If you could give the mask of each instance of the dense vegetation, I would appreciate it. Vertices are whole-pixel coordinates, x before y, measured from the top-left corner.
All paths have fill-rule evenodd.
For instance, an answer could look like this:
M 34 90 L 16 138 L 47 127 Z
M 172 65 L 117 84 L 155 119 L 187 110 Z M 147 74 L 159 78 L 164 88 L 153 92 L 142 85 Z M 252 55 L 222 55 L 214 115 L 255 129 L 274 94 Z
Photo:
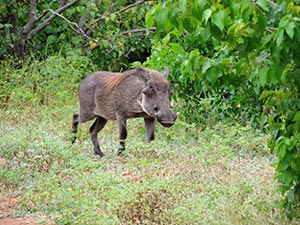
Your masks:
M 171 64 L 173 74 L 181 74 L 174 77 L 176 83 L 179 96 L 185 99 L 190 107 L 187 115 L 197 118 L 197 108 L 203 108 L 199 101 L 202 97 L 211 98 L 212 110 L 221 110 L 222 114 L 231 113 L 243 120 L 251 118 L 255 125 L 264 123 L 260 116 L 264 104 L 266 114 L 268 115 L 267 126 L 272 135 L 270 146 L 272 152 L 276 153 L 279 161 L 273 165 L 277 168 L 275 176 L 281 184 L 280 188 L 284 197 L 282 204 L 288 216 L 292 216 L 293 212 L 298 206 L 300 194 L 300 171 L 299 167 L 300 135 L 299 71 L 300 61 L 299 51 L 300 47 L 300 22 L 299 18 L 300 10 L 299 1 L 231 1 L 169 1 L 156 5 L 146 14 L 146 24 L 149 29 L 156 21 L 158 31 L 156 37 L 151 57 L 147 65 Z M 220 108 L 221 104 L 227 106 Z
M 140 205 L 146 206 L 142 214 L 147 215 L 151 204 L 161 215 L 165 224 L 173 215 L 177 215 L 175 223 L 183 222 L 180 218 L 186 218 L 188 209 L 204 207 L 199 197 L 221 191 L 219 185 L 227 187 L 221 196 L 225 198 L 232 194 L 231 188 L 244 191 L 236 201 L 243 202 L 259 196 L 248 196 L 248 189 L 252 193 L 261 186 L 226 186 L 223 181 L 214 183 L 214 187 L 204 181 L 205 177 L 198 177 L 204 184 L 196 190 L 185 187 L 180 180 L 184 175 L 173 171 L 170 180 L 156 181 L 159 177 L 149 172 L 161 168 L 167 170 L 170 163 L 183 164 L 179 156 L 187 160 L 191 157 L 191 164 L 185 166 L 195 168 L 198 162 L 205 170 L 207 165 L 198 158 L 212 160 L 208 171 L 214 173 L 219 172 L 220 166 L 228 171 L 227 163 L 237 163 L 236 160 L 251 160 L 264 149 L 261 163 L 266 163 L 265 147 L 261 147 L 266 140 L 253 138 L 248 144 L 239 139 L 222 139 L 217 147 L 208 144 L 214 141 L 209 138 L 202 140 L 195 126 L 214 125 L 216 120 L 232 119 L 246 127 L 245 136 L 258 132 L 248 128 L 248 124 L 270 134 L 269 148 L 277 157 L 273 164 L 281 193 L 280 206 L 290 218 L 299 217 L 300 180 L 299 157 L 300 135 L 299 69 L 300 61 L 300 10 L 299 1 L 272 1 L 268 0 L 246 1 L 171 0 L 163 1 L 98 1 L 94 0 L 72 1 L 0 0 L 0 57 L 1 61 L 0 94 L 1 120 L 9 123 L 1 123 L 1 155 L 12 160 L 3 171 L 4 187 L 14 187 L 21 185 L 25 192 L 20 197 L 25 200 L 23 210 L 34 211 L 40 209 L 52 215 L 66 206 L 59 203 L 59 198 L 70 198 L 70 208 L 74 198 L 83 203 L 82 211 L 74 214 L 67 212 L 57 212 L 59 223 L 65 224 L 77 217 L 87 224 L 90 218 L 82 218 L 83 214 L 105 218 L 112 221 L 133 221 L 142 216 L 133 211 Z M 170 141 L 172 146 L 163 146 L 163 142 L 156 142 L 155 146 L 145 147 L 137 140 L 132 146 L 127 159 L 110 157 L 104 162 L 89 163 L 89 158 L 79 150 L 86 147 L 85 138 L 74 150 L 80 157 L 68 162 L 74 156 L 65 143 L 68 139 L 68 117 L 76 108 L 76 91 L 78 83 L 86 74 L 96 70 L 110 70 L 119 71 L 138 65 L 161 69 L 168 65 L 171 75 L 170 79 L 175 91 L 174 96 L 180 116 L 179 125 L 167 132 L 162 131 L 162 139 Z M 129 178 L 135 179 L 137 171 L 131 171 L 135 168 L 147 168 L 142 172 L 143 182 L 134 189 L 120 193 L 110 207 L 115 214 L 108 215 L 107 211 L 95 214 L 101 202 L 89 205 L 91 196 L 80 199 L 82 193 L 73 186 L 71 182 L 79 182 L 80 172 L 88 170 L 91 178 L 80 182 L 91 182 L 100 177 L 95 173 L 104 173 L 104 187 L 97 183 L 88 184 L 86 191 L 97 191 L 100 202 L 110 194 L 115 195 L 123 186 L 128 187 L 131 183 L 115 171 L 124 170 L 130 174 Z M 48 179 L 63 179 L 62 188 L 77 190 L 76 196 L 58 196 L 60 189 L 56 186 L 48 189 L 39 181 L 47 183 Z M 256 210 L 260 207 L 272 211 L 270 203 L 276 199 L 264 199 L 263 203 L 254 200 Z M 215 137 L 214 132 L 221 132 L 224 136 L 228 123 L 219 131 L 221 124 L 207 130 L 218 141 L 219 136 Z M 254 222 L 247 219 L 248 211 L 242 211 L 235 222 Z M 193 204 L 184 192 L 193 192 L 197 203 Z M 277 214 L 270 219 L 263 216 L 262 222 L 276 223 Z M 215 157 L 210 158 L 209 147 L 214 149 L 213 154 L 220 154 L 221 162 Z M 187 134 L 177 140 L 172 137 L 176 131 Z M 129 213 L 119 203 L 129 204 L 133 212 Z M 156 197 L 162 208 L 148 201 Z M 112 192 L 99 194 L 100 186 L 104 190 L 112 188 Z M 36 209 L 28 199 L 34 199 L 39 203 Z M 190 143 L 197 143 L 202 148 L 195 148 L 185 139 L 190 139 Z M 138 132 L 143 132 L 139 124 L 134 124 Z M 197 223 L 191 212 L 190 223 Z M 244 150 L 245 157 L 240 158 L 240 148 Z M 185 180 L 187 186 L 196 180 Z M 266 195 L 269 190 L 263 189 L 261 195 Z M 178 182 L 173 191 L 168 188 Z M 59 169 L 65 172 L 57 177 Z M 18 178 L 20 174 L 29 182 Z M 168 200 L 159 199 L 163 194 Z M 175 157 L 171 163 L 167 157 Z M 121 161 L 119 165 L 110 161 Z M 237 144 L 223 144 L 232 141 Z M 65 180 L 66 176 L 70 178 L 69 183 Z M 49 171 L 53 176 L 46 176 Z M 125 197 L 132 190 L 132 195 Z M 61 182 L 56 180 L 52 184 Z M 231 210 L 236 213 L 237 208 Z

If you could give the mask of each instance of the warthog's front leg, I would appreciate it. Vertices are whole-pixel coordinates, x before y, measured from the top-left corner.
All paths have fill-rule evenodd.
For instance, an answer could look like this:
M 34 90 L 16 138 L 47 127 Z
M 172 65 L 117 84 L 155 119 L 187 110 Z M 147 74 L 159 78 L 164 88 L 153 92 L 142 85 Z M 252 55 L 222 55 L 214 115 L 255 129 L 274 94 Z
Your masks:
M 119 132 L 120 143 L 120 147 L 118 151 L 118 155 L 122 154 L 122 153 L 125 149 L 125 141 L 127 137 L 127 132 L 126 119 L 122 119 L 118 118 Z
M 148 143 L 153 140 L 154 140 L 155 136 L 154 138 L 155 124 L 155 118 L 146 118 L 144 119 L 145 123 L 146 137 L 147 144 Z
M 95 121 L 90 128 L 90 132 L 91 138 L 94 148 L 94 152 L 101 157 L 105 156 L 104 155 L 104 154 L 101 150 L 99 144 L 97 134 L 98 136 L 99 131 L 101 131 L 105 125 L 107 121 L 107 120 L 102 117 L 100 117 L 98 116 Z

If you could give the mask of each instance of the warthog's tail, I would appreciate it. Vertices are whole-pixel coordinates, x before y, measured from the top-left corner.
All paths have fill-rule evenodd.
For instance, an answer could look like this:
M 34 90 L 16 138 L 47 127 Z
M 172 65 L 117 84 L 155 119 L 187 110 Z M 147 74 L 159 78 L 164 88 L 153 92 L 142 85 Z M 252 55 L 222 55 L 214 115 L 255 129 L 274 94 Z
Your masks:
M 76 140 L 76 134 L 78 130 L 78 125 L 79 123 L 78 118 L 79 120 L 79 115 L 80 114 L 76 113 L 73 115 L 72 128 L 72 132 L 74 135 L 72 141 L 72 143 L 73 145 Z

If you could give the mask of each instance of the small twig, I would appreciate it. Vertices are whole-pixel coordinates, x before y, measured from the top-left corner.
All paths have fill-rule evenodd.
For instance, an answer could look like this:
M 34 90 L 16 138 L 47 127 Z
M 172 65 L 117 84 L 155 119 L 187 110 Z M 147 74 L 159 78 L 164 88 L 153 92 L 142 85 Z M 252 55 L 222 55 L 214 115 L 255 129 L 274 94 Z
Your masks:
M 40 21 L 48 12 L 47 10 L 44 10 L 41 15 L 37 18 L 36 22 Z
M 273 6 L 274 7 L 278 5 L 274 2 L 270 0 L 265 0 Z
M 118 14 L 119 14 L 129 9 L 144 3 L 145 1 L 146 0 L 142 0 L 138 1 L 132 4 L 127 6 L 120 10 L 115 13 Z
M 129 9 L 137 6 L 144 3 L 145 2 L 147 1 L 145 0 L 142 0 L 138 1 L 123 8 L 116 12 L 110 13 L 113 14 L 120 14 L 125 11 Z M 115 4 L 116 3 L 112 3 L 112 4 L 108 10 L 104 12 L 102 16 L 94 21 L 91 25 L 97 24 L 101 22 L 106 19 L 107 16 L 109 12 L 113 7 Z
M 115 3 L 112 2 L 108 10 L 107 10 L 103 13 L 101 17 L 92 22 L 91 25 L 97 24 L 103 21 L 104 19 L 105 21 L 105 19 L 112 8 L 114 7 Z
M 276 32 L 277 28 L 271 27 L 266 27 L 266 29 L 271 35 L 275 30 Z
M 135 29 L 121 32 L 122 35 L 126 35 L 134 33 L 139 33 L 147 31 L 148 29 L 146 28 L 142 28 L 138 29 Z M 149 30 L 152 31 L 156 31 L 156 27 L 151 27 Z
M 47 9 L 47 11 L 49 11 L 53 14 L 54 14 L 59 17 L 66 21 L 71 29 L 75 31 L 75 32 L 83 35 L 83 36 L 89 40 L 93 40 L 94 39 L 85 34 L 85 32 L 81 29 L 77 23 L 73 22 L 72 22 L 60 14 L 50 9 Z M 72 26 L 74 26 L 78 29 L 76 29 Z M 79 33 L 78 31 L 79 29 Z
M 139 29 L 135 29 L 121 32 L 120 34 L 122 35 L 126 35 L 136 33 L 141 33 L 146 31 L 149 29 L 145 28 L 141 28 Z M 100 46 L 100 43 L 98 42 L 92 47 L 90 47 L 90 50 L 93 50 Z M 148 30 L 153 31 L 156 31 L 156 28 L 154 27 L 152 27 Z
M 272 55 L 269 53 L 268 53 L 260 57 L 259 57 L 254 61 L 257 63 L 259 63 L 266 59 L 270 56 Z

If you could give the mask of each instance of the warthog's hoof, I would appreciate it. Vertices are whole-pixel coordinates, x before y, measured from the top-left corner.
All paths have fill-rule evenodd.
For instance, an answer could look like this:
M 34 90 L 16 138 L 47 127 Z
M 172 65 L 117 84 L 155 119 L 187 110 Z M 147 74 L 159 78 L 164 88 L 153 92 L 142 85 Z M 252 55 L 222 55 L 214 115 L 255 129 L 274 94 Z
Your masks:
M 106 155 L 102 152 L 103 151 L 97 152 L 95 150 L 95 155 L 101 156 L 99 157 L 101 158 Z
M 125 150 L 125 147 L 122 147 L 118 149 L 118 153 L 117 154 L 118 156 L 122 156 Z

